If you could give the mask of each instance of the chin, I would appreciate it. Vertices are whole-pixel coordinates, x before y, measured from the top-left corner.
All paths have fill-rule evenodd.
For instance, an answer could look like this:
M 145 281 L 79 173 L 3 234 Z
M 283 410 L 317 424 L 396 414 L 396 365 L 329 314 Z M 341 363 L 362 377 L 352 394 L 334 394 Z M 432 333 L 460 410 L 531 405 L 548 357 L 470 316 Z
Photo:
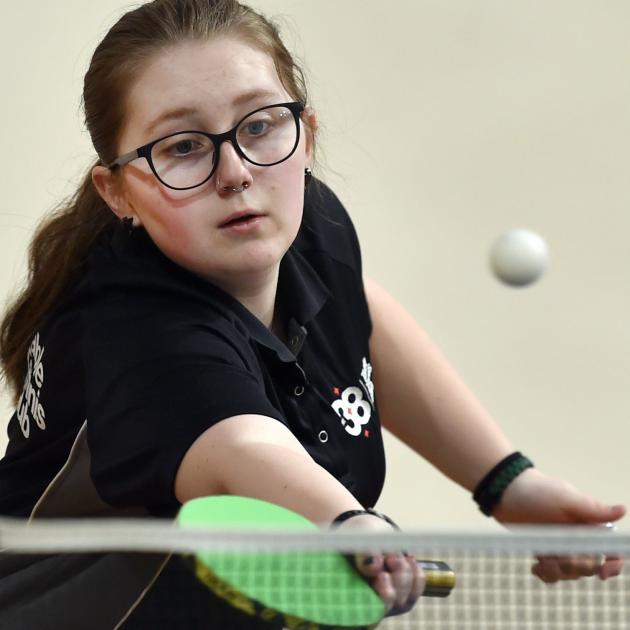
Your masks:
M 252 274 L 261 273 L 265 273 L 271 270 L 278 268 L 286 250 L 279 252 L 258 252 L 250 256 L 245 256 L 236 262 L 232 269 L 235 274 L 244 273 Z

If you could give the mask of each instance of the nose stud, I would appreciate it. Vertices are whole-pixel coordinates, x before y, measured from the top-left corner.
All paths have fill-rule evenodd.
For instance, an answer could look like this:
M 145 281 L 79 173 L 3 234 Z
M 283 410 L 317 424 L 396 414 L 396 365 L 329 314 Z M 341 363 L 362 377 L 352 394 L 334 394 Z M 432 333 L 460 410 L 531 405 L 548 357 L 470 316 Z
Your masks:
M 244 181 L 239 187 L 221 185 L 223 184 L 219 180 L 217 183 L 218 188 L 224 192 L 241 193 L 250 187 L 250 182 Z
M 239 187 L 225 187 L 225 189 L 230 191 L 234 193 L 241 193 L 248 188 L 249 188 L 250 184 L 246 182 L 245 182 Z

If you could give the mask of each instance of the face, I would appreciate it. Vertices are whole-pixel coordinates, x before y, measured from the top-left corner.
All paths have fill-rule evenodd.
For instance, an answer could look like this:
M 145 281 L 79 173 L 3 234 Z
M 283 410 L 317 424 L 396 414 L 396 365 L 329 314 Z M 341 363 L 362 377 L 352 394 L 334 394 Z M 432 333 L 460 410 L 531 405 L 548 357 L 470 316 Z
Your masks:
M 270 167 L 257 166 L 240 158 L 229 141 L 221 144 L 218 166 L 210 180 L 196 189 L 180 191 L 167 188 L 153 175 L 145 158 L 137 159 L 113 173 L 103 169 L 94 176 L 95 184 L 114 212 L 120 217 L 132 216 L 136 225 L 142 225 L 162 252 L 179 265 L 233 293 L 276 273 L 281 259 L 297 235 L 302 216 L 304 192 L 304 169 L 311 164 L 312 148 L 311 135 L 300 121 L 300 143 L 289 160 Z M 134 84 L 126 102 L 126 122 L 119 139 L 119 155 L 157 139 L 179 131 L 195 130 L 219 134 L 231 128 L 250 112 L 261 107 L 293 100 L 280 83 L 271 57 L 235 38 L 221 38 L 208 42 L 188 42 L 162 52 L 144 71 Z M 240 194 L 230 189 L 246 186 Z

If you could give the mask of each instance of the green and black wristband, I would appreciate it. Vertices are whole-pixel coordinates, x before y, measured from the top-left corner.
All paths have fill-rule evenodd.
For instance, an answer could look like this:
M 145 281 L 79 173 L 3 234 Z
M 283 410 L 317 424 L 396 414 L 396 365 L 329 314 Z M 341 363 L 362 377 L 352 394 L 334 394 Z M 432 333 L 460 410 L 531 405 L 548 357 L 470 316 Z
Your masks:
M 531 460 L 530 460 L 519 452 L 514 452 L 502 460 L 494 467 L 490 471 L 480 482 L 474 491 L 473 498 L 479 506 L 481 512 L 488 516 L 490 516 L 501 499 L 504 492 L 513 480 L 521 474 L 525 470 L 534 466 Z

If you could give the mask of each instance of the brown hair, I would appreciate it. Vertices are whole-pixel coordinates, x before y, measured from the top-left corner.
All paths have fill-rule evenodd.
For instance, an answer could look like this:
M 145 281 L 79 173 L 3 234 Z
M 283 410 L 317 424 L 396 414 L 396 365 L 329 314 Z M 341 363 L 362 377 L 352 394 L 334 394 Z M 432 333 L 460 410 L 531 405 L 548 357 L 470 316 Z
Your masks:
M 16 399 L 26 370 L 28 346 L 45 318 L 59 302 L 63 292 L 80 276 L 82 264 L 92 244 L 117 219 L 99 196 L 92 182 L 91 171 L 94 166 L 108 164 L 117 157 L 118 136 L 125 119 L 125 98 L 136 77 L 155 56 L 166 48 L 185 41 L 206 40 L 219 35 L 235 35 L 268 54 L 273 60 L 281 82 L 292 98 L 307 103 L 307 96 L 303 73 L 281 40 L 277 26 L 263 16 L 234 0 L 154 0 L 122 16 L 96 48 L 84 80 L 83 101 L 86 124 L 99 160 L 90 168 L 77 192 L 39 225 L 30 246 L 27 284 L 8 309 L 0 325 L 0 361 L 4 375 Z

